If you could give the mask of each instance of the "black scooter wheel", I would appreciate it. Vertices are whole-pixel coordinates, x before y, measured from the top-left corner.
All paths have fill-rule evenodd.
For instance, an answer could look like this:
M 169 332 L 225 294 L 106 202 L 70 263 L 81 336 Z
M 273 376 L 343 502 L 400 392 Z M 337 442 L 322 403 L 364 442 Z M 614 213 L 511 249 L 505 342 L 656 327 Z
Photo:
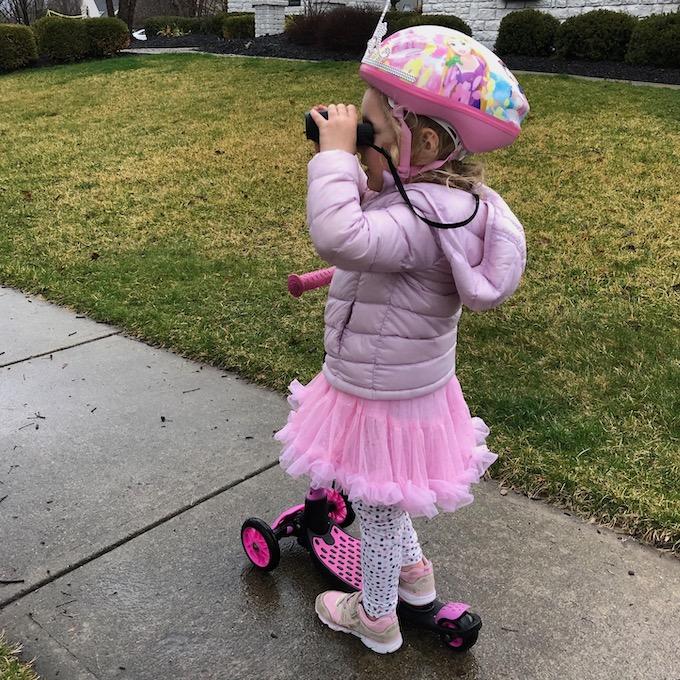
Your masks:
M 456 635 L 456 631 L 460 629 L 456 622 L 448 619 L 442 619 L 438 622 L 440 626 L 450 629 L 451 633 L 441 633 L 440 636 L 443 643 L 452 651 L 456 653 L 462 653 L 467 651 L 474 646 L 478 638 L 478 630 L 466 636 Z
M 241 541 L 247 556 L 254 566 L 263 571 L 272 571 L 280 562 L 280 549 L 275 534 L 267 523 L 257 518 L 249 518 L 243 523 L 241 531 Z

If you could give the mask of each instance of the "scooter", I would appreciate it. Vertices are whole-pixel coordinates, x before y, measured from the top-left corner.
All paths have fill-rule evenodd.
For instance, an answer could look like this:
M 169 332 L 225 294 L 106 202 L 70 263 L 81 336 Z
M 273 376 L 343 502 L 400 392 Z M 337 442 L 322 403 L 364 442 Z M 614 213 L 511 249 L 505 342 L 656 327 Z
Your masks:
M 362 585 L 361 562 L 361 541 L 344 530 L 354 522 L 355 514 L 346 495 L 334 488 L 309 489 L 303 504 L 293 506 L 283 511 L 271 525 L 253 516 L 242 523 L 241 540 L 247 556 L 254 566 L 263 571 L 271 571 L 278 566 L 280 559 L 279 541 L 285 538 L 296 538 L 298 543 L 307 550 L 318 567 L 335 581 L 341 589 L 348 591 L 360 590 Z M 400 600 L 397 609 L 398 618 L 439 634 L 445 645 L 454 652 L 462 653 L 468 650 L 476 643 L 482 623 L 478 615 L 470 611 L 469 605 L 457 602 L 443 602 L 436 599 L 423 606 L 414 606 Z M 288 281 L 290 293 L 297 297 L 305 291 L 329 284 L 334 268 L 330 268 L 299 276 L 291 275 Z

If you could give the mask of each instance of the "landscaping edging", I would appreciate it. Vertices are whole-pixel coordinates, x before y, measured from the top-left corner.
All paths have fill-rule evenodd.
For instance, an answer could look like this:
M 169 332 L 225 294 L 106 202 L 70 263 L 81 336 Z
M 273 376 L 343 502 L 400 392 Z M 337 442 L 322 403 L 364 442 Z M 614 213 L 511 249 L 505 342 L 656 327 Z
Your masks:
M 356 54 L 331 52 L 313 47 L 304 47 L 289 43 L 285 35 L 267 36 L 249 39 L 232 39 L 226 40 L 212 35 L 191 34 L 176 38 L 151 38 L 146 41 L 132 40 L 130 49 L 143 49 L 182 47 L 192 47 L 204 52 L 219 54 L 231 54 L 247 56 L 282 57 L 286 58 L 325 61 L 358 61 L 361 56 Z M 596 62 L 559 60 L 545 57 L 508 56 L 503 59 L 511 70 L 574 75 L 619 80 L 680 85 L 680 69 L 668 69 L 633 65 L 620 62 Z

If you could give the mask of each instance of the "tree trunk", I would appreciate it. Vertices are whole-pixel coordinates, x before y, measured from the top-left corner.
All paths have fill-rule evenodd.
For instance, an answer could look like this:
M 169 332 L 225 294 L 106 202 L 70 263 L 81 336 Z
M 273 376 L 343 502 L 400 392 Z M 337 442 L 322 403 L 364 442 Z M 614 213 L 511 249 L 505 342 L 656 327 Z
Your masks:
M 134 16 L 136 5 L 136 0 L 119 0 L 119 10 L 118 17 L 125 22 L 130 30 L 133 28 Z
M 25 25 L 29 25 L 31 22 L 31 18 L 29 13 L 29 9 L 27 0 L 17 0 L 15 3 L 15 13 L 17 21 Z
M 110 17 L 115 17 L 115 12 L 113 4 L 113 0 L 106 0 L 107 16 Z

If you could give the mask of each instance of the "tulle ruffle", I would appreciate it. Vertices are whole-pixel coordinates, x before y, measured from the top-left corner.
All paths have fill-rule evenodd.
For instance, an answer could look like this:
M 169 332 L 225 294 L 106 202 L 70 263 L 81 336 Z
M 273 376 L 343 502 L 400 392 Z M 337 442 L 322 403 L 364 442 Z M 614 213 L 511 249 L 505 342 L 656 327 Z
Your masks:
M 296 380 L 291 383 L 288 401 L 292 408 L 286 426 L 274 435 L 283 445 L 280 464 L 293 477 L 308 476 L 313 487 L 330 486 L 334 480 L 346 493 L 351 501 L 359 499 L 371 504 L 397 505 L 414 516 L 434 517 L 441 510 L 454 511 L 473 502 L 470 485 L 476 483 L 497 457 L 487 447 L 485 441 L 489 431 L 481 418 L 471 418 L 459 384 L 455 376 L 447 385 L 428 395 L 406 400 L 368 400 L 335 390 L 320 372 L 306 387 Z

